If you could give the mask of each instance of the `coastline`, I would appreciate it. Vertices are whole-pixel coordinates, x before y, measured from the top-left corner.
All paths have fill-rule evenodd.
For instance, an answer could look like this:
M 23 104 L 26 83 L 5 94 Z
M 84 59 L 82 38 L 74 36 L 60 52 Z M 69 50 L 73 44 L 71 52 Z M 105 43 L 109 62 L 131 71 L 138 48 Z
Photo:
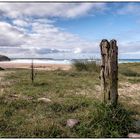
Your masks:
M 35 69 L 42 70 L 57 70 L 59 69 L 64 70 L 68 70 L 72 68 L 72 60 L 54 60 L 42 59 L 44 60 L 40 59 L 34 59 L 33 61 L 34 67 Z M 7 61 L 0 61 L 0 67 L 1 67 L 5 69 L 29 69 L 31 68 L 32 60 L 33 59 L 13 59 L 15 60 Z M 119 59 L 118 63 L 120 64 L 127 63 L 140 63 L 140 59 L 135 60 L 131 59 Z M 100 59 L 95 62 L 99 64 L 100 63 Z

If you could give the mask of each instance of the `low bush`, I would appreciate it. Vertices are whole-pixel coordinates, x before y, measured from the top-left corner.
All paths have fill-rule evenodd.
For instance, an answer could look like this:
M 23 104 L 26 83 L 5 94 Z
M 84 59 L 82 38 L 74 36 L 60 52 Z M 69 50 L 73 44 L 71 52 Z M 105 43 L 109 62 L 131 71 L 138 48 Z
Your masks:
M 73 62 L 73 64 L 74 68 L 78 71 L 86 71 L 93 72 L 91 71 L 98 72 L 99 72 L 100 68 L 98 64 L 96 64 L 96 62 L 92 60 L 91 61 L 83 60 L 77 60 Z
M 125 70 L 122 70 L 119 72 L 125 76 L 133 77 L 140 76 L 140 74 L 134 71 L 127 69 L 123 69 Z

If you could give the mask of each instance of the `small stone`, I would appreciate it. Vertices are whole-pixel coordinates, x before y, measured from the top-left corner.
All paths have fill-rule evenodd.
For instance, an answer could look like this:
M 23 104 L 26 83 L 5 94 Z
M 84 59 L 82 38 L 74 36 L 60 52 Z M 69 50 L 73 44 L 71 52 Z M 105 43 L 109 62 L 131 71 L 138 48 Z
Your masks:
M 140 134 L 136 133 L 129 133 L 128 136 L 130 138 L 140 138 Z
M 14 95 L 8 95 L 12 98 L 18 98 L 20 96 L 16 94 L 12 94 Z
M 134 122 L 134 124 L 136 128 L 136 129 L 140 129 L 140 120 L 138 120 Z
M 67 126 L 71 128 L 72 128 L 80 122 L 76 119 L 68 119 L 67 122 Z
M 0 89 L 1 92 L 5 91 L 4 90 L 4 88 Z
M 38 98 L 39 103 L 40 102 L 42 102 L 47 103 L 52 101 L 48 98 Z

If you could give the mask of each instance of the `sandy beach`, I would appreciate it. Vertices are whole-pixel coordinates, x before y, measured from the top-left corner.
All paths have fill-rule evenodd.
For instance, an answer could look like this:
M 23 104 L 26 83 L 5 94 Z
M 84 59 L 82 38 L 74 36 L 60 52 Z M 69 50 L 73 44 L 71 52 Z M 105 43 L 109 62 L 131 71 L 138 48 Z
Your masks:
M 38 63 L 34 63 L 34 68 L 40 70 L 58 70 L 59 69 L 64 70 L 68 70 L 72 67 L 71 66 L 70 64 L 52 64 Z M 15 68 L 26 69 L 30 69 L 31 68 L 31 64 L 29 63 L 22 63 L 18 62 L 20 63 L 15 62 L 17 63 L 10 61 L 6 62 L 0 62 L 0 67 L 5 68 L 3 69 L 11 68 Z

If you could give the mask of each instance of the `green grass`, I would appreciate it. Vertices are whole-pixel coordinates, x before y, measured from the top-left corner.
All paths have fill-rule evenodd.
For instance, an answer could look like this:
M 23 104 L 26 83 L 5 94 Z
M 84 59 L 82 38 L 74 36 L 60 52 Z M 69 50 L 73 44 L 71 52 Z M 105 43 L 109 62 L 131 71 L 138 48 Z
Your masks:
M 140 81 L 140 63 L 133 63 L 129 64 L 131 63 L 127 63 L 125 64 L 120 64 L 119 67 L 119 72 L 121 79 L 125 79 L 123 78 L 127 79 L 130 83 L 139 83 Z
M 97 138 L 101 138 L 120 137 L 126 137 L 129 132 L 132 128 L 132 120 L 130 116 L 131 112 L 128 112 L 130 111 L 124 109 L 121 105 L 118 105 L 117 108 L 115 108 L 105 105 L 101 103 L 98 103 L 94 104 L 95 109 L 94 112 L 92 110 L 90 113 L 88 122 L 83 123 L 79 125 L 76 129 L 76 131 L 80 133 L 80 137 L 90 137 L 92 138 L 93 136 Z
M 126 137 L 129 132 L 135 131 L 132 125 L 133 117 L 133 113 L 132 115 L 133 108 L 128 109 L 127 105 L 130 106 L 130 104 L 126 102 L 124 103 L 122 102 L 115 108 L 110 107 L 103 104 L 100 99 L 95 87 L 100 85 L 99 75 L 99 71 L 93 71 L 93 72 L 85 70 L 79 71 L 75 70 L 65 71 L 58 70 L 54 71 L 36 71 L 37 73 L 34 84 L 31 83 L 30 74 L 30 70 L 18 70 L 14 69 L 15 73 L 8 74 L 5 78 L 5 82 L 10 82 L 9 86 L 4 86 L 0 85 L 4 90 L 0 95 L 0 137 L 14 137 L 21 138 L 19 137 L 42 138 L 99 138 Z M 66 121 L 71 118 L 77 119 L 81 122 L 73 128 L 66 127 Z M 120 72 L 119 78 L 122 82 L 126 82 L 128 78 L 135 79 L 139 77 L 134 76 L 127 76 L 121 73 Z M 51 102 L 48 103 L 38 102 L 38 98 L 45 97 L 51 99 Z M 133 72 L 138 72 L 139 68 L 139 64 L 133 68 L 129 67 L 129 69 L 135 71 Z M 119 66 L 119 70 L 126 68 L 125 64 Z
M 126 137 L 132 127 L 131 125 L 132 121 L 128 112 L 120 106 L 115 109 L 111 108 L 100 103 L 87 98 L 83 98 L 79 97 L 74 99 L 70 98 L 62 102 L 62 101 L 53 102 L 49 104 L 39 103 L 35 101 L 19 100 L 18 101 L 6 102 L 2 109 L 3 115 L 0 121 L 0 127 L 1 137 L 48 137 L 46 138 L 55 137 L 76 137 L 81 138 L 96 137 L 94 138 L 103 137 Z M 66 120 L 69 118 L 76 118 L 81 121 L 78 125 L 71 129 L 66 126 Z

